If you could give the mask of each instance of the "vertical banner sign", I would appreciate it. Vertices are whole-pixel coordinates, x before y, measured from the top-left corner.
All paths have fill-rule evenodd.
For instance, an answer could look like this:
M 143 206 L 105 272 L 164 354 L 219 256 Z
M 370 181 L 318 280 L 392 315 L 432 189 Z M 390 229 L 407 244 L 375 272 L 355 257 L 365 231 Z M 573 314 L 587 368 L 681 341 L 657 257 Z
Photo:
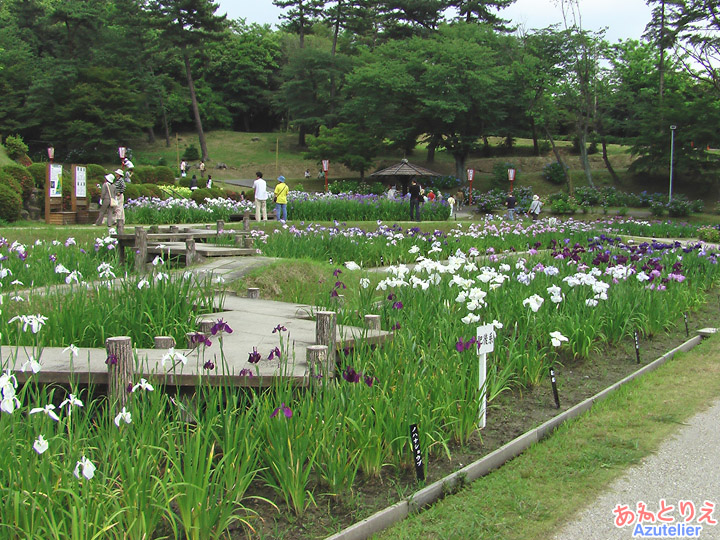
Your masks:
M 87 194 L 86 168 L 81 166 L 75 166 L 75 187 L 76 197 L 81 198 L 85 198 Z
M 508 179 L 510 183 L 510 191 L 512 194 L 513 188 L 513 184 L 515 177 L 516 170 L 512 168 L 511 168 L 509 169 L 508 170 Z
M 638 333 L 636 330 L 634 333 L 634 337 L 636 356 L 637 364 L 640 364 L 640 357 L 639 342 L 639 338 Z
M 322 160 L 322 168 L 324 173 L 325 179 L 325 191 L 327 194 L 328 190 L 328 180 L 329 164 L 329 160 Z
M 469 184 L 469 197 L 468 204 L 472 206 L 472 186 L 474 175 L 474 169 L 467 169 L 467 177 Z
M 551 381 L 552 390 L 555 403 L 557 409 L 561 408 L 560 407 L 559 397 L 556 382 L 556 378 L 554 368 L 551 366 L 549 370 Z
M 127 149 L 126 147 L 119 147 L 118 150 L 118 154 L 121 160 L 121 161 L 125 158 Z
M 62 197 L 62 164 L 50 164 L 50 188 L 49 197 Z
M 488 324 L 477 327 L 477 332 L 476 336 L 478 349 L 479 365 L 479 385 L 480 397 L 479 420 L 479 429 L 486 427 L 486 400 L 487 396 L 486 387 L 486 373 L 487 353 L 494 351 L 495 329 L 493 324 Z
M 410 427 L 410 435 L 413 452 L 417 481 L 425 481 L 425 476 L 421 448 L 420 449 L 419 432 L 416 424 L 412 424 Z

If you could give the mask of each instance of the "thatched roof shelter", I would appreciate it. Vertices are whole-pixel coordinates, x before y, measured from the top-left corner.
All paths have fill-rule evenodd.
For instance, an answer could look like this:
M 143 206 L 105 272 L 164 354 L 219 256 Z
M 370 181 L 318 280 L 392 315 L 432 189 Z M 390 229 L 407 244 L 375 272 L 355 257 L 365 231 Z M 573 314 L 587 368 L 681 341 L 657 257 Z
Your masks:
M 403 159 L 400 163 L 391 166 L 368 175 L 372 177 L 393 177 L 398 179 L 402 184 L 402 194 L 407 193 L 407 187 L 411 178 L 422 176 L 429 177 L 439 177 L 444 175 L 428 169 L 409 163 L 407 159 Z

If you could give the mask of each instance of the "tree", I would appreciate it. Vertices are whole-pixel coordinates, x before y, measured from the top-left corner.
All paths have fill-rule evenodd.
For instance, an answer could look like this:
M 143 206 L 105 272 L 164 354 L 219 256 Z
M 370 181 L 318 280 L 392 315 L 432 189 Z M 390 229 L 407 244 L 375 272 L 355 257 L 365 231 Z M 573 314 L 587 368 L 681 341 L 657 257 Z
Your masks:
M 305 159 L 327 159 L 340 162 L 349 169 L 360 173 L 361 180 L 364 179 L 365 172 L 373 165 L 373 159 L 382 147 L 382 140 L 370 134 L 359 131 L 355 125 L 341 123 L 334 128 L 321 127 L 318 136 L 309 141 L 309 148 L 305 155 Z
M 152 24 L 161 31 L 162 39 L 180 50 L 185 68 L 188 87 L 203 160 L 207 162 L 209 158 L 196 91 L 191 68 L 191 54 L 210 41 L 220 40 L 227 29 L 226 15 L 220 16 L 214 15 L 219 6 L 212 0 L 151 0 L 147 8 Z
M 273 0 L 273 5 L 288 10 L 279 17 L 287 22 L 281 27 L 288 32 L 296 33 L 299 37 L 299 47 L 304 48 L 304 38 L 308 31 L 319 19 L 322 14 L 325 0 Z
M 457 9 L 459 17 L 468 23 L 477 22 L 488 24 L 499 30 L 508 31 L 506 26 L 509 21 L 502 19 L 491 10 L 501 10 L 513 4 L 517 0 L 450 0 L 449 5 Z

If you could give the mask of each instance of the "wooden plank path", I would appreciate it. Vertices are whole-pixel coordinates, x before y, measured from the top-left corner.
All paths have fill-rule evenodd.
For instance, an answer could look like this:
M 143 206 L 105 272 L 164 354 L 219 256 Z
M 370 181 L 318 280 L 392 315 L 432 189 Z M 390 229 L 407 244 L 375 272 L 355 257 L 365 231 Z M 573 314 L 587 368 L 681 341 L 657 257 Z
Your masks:
M 193 350 L 180 343 L 175 349 L 187 356 L 188 362 L 173 367 L 169 361 L 163 369 L 161 360 L 169 351 L 161 349 L 136 349 L 135 382 L 142 378 L 157 381 L 164 378 L 168 386 L 193 387 L 202 379 L 210 385 L 226 384 L 256 387 L 272 385 L 279 378 L 291 380 L 293 384 L 304 386 L 309 384 L 308 347 L 316 344 L 316 321 L 311 318 L 312 306 L 233 296 L 226 296 L 223 305 L 223 311 L 203 315 L 197 319 L 216 321 L 222 318 L 234 332 L 222 335 L 222 350 L 217 336 L 208 336 L 212 343 L 210 347 Z M 45 347 L 40 356 L 41 371 L 33 376 L 40 382 L 68 384 L 72 380 L 82 384 L 106 385 L 108 381 L 107 353 L 105 349 L 81 348 L 77 358 L 71 358 L 71 353 L 60 347 Z M 371 343 L 380 343 L 391 337 L 391 333 L 385 331 L 338 325 L 335 334 L 337 350 L 354 346 L 355 340 L 364 339 Z M 1 352 L 3 364 L 15 370 L 19 381 L 26 380 L 29 374 L 18 370 L 29 359 L 30 349 L 21 347 L 14 361 L 15 348 L 3 347 Z M 277 346 L 286 352 L 281 359 L 268 360 L 269 352 Z M 255 346 L 262 357 L 258 364 L 250 364 L 247 359 Z M 215 365 L 215 370 L 207 370 L 202 367 L 210 359 Z M 259 376 L 240 376 L 244 368 Z M 278 325 L 286 327 L 288 331 L 272 333 Z

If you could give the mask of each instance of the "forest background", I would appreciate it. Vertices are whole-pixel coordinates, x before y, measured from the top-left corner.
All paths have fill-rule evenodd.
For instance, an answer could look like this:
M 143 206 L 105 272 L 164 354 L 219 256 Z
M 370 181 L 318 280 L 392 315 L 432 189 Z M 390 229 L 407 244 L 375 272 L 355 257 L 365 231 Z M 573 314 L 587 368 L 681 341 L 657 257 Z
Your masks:
M 218 4 L 207 0 L 5 0 L 0 9 L 0 135 L 19 135 L 29 147 L 30 158 L 42 159 L 47 146 L 54 146 L 56 159 L 71 162 L 112 162 L 118 148 L 144 139 L 173 145 L 175 133 L 191 130 L 198 134 L 198 158 L 210 159 L 205 131 L 221 130 L 295 133 L 297 147 L 309 159 L 330 159 L 363 176 L 372 170 L 377 156 L 390 151 L 409 156 L 424 151 L 423 162 L 433 164 L 437 150 L 452 156 L 456 177 L 463 179 L 469 157 L 512 154 L 519 138 L 531 140 L 533 156 L 557 150 L 557 140 L 572 141 L 589 186 L 594 185 L 589 153 L 600 151 L 611 178 L 616 176 L 606 152 L 608 143 L 627 145 L 633 157 L 628 173 L 667 182 L 672 140 L 674 171 L 678 182 L 709 187 L 717 184 L 717 145 L 720 122 L 720 7 L 712 0 L 647 0 L 653 9 L 644 39 L 607 43 L 603 32 L 583 30 L 578 2 L 560 0 L 565 23 L 547 28 L 518 31 L 502 18 L 500 11 L 514 0 L 384 0 L 274 0 L 284 11 L 279 29 L 217 15 Z M 563 152 L 555 151 L 554 159 L 564 164 Z

